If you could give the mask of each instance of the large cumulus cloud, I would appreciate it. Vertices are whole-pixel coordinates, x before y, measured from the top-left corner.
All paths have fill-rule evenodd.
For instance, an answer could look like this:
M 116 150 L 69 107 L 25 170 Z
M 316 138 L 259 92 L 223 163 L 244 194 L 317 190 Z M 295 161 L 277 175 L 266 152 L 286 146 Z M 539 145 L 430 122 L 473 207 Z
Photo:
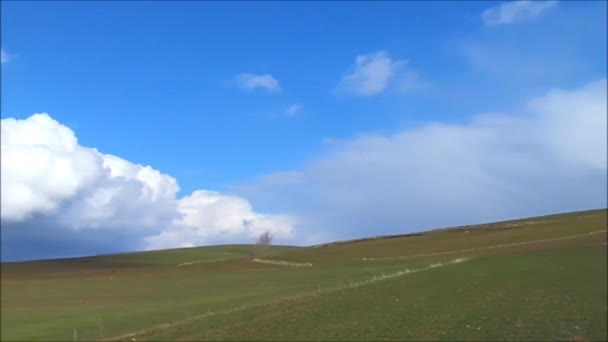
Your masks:
M 58 122 L 45 113 L 39 113 L 22 120 L 10 118 L 1 120 L 1 208 L 3 257 L 18 257 L 33 246 L 39 246 L 35 257 L 67 256 L 74 253 L 94 253 L 102 251 L 164 248 L 199 245 L 210 241 L 247 240 L 265 230 L 271 231 L 278 237 L 288 238 L 293 232 L 293 220 L 286 216 L 256 213 L 247 199 L 201 190 L 183 198 L 176 197 L 180 187 L 174 178 L 150 167 L 135 164 L 116 156 L 102 153 L 93 148 L 81 146 L 72 130 Z
M 350 140 L 334 141 L 327 152 L 300 169 L 266 175 L 257 180 L 237 187 L 241 193 L 257 204 L 269 206 L 303 219 L 302 223 L 321 240 L 402 232 L 459 224 L 465 224 L 566 211 L 607 207 L 607 137 L 606 80 L 602 79 L 574 89 L 555 89 L 538 98 L 531 100 L 514 113 L 489 113 L 473 116 L 468 122 L 461 124 L 429 123 L 422 126 L 404 129 L 395 134 L 362 135 Z

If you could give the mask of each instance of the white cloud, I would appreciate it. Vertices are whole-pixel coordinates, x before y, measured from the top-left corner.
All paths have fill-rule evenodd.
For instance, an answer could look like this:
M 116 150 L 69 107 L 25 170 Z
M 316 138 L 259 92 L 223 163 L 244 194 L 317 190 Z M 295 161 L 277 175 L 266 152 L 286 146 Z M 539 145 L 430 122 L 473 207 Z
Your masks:
M 197 245 L 203 243 L 211 238 L 219 236 L 235 237 L 236 236 L 253 238 L 267 230 L 272 232 L 275 237 L 282 238 L 289 238 L 293 235 L 292 229 L 295 223 L 290 217 L 279 215 L 262 215 L 254 212 L 249 202 L 243 198 L 224 195 L 211 191 L 198 190 L 191 195 L 183 198 L 178 203 L 177 210 L 180 216 L 173 224 L 171 229 L 166 230 L 157 235 L 146 239 L 149 249 L 154 249 L 180 246 L 184 243 Z
M 4 50 L 5 49 L 0 49 L 0 60 L 1 64 L 4 64 L 9 62 L 12 58 L 13 57 Z
M 148 166 L 138 165 L 116 156 L 101 153 L 95 149 L 81 146 L 72 130 L 53 119 L 47 113 L 33 115 L 23 120 L 9 118 L 1 120 L 1 189 L 1 217 L 4 229 L 11 229 L 44 218 L 44 225 L 36 228 L 54 227 L 66 234 L 85 233 L 89 231 L 107 231 L 109 237 L 119 231 L 129 230 L 129 234 L 137 236 L 141 244 L 130 248 L 177 247 L 186 244 L 201 244 L 211 239 L 219 239 L 223 233 L 228 233 L 228 237 L 237 241 L 244 238 L 248 239 L 262 230 L 268 230 L 280 237 L 289 237 L 293 228 L 292 220 L 288 217 L 277 215 L 266 215 L 255 212 L 246 199 L 201 190 L 183 198 L 176 198 L 179 187 L 175 179 Z M 161 241 L 159 237 L 170 235 L 171 240 Z M 108 237 L 108 244 L 117 243 Z
M 339 92 L 349 93 L 361 96 L 371 96 L 379 94 L 387 89 L 390 85 L 392 81 L 396 80 L 399 90 L 406 92 L 421 89 L 424 84 L 416 71 L 406 68 L 407 60 L 393 60 L 386 51 L 382 50 L 376 52 L 363 55 L 358 55 L 355 60 L 355 64 L 350 72 L 342 78 L 337 88 Z
M 494 7 L 485 10 L 482 14 L 482 19 L 485 26 L 492 26 L 508 24 L 523 20 L 530 19 L 537 17 L 549 10 L 557 5 L 558 1 L 543 1 L 521 0 L 519 1 L 512 1 L 506 2 Z
M 257 88 L 264 89 L 273 92 L 280 91 L 280 86 L 278 80 L 269 74 L 259 75 L 248 73 L 244 73 L 236 76 L 236 81 L 238 85 L 242 88 L 246 90 L 251 91 Z
M 299 104 L 293 104 L 286 109 L 285 114 L 288 116 L 294 116 L 298 114 L 302 111 L 302 106 Z
M 51 213 L 59 207 L 60 203 L 72 197 L 99 179 L 104 171 L 101 167 L 102 157 L 94 151 L 79 146 L 73 132 L 68 128 L 58 123 L 45 114 L 36 114 L 25 120 L 3 119 L 1 128 L 2 184 L 1 218 L 12 220 L 23 220 L 35 213 Z
M 40 215 L 51 217 L 59 225 L 76 230 L 101 227 L 132 226 L 142 228 L 156 228 L 174 215 L 175 196 L 179 188 L 175 179 L 149 167 L 134 164 L 115 156 L 100 153 L 94 149 L 80 146 L 73 131 L 53 119 L 48 114 L 34 114 L 25 120 L 17 120 L 12 118 L 2 119 L 2 140 L 1 219 L 8 222 L 22 222 Z
M 345 75 L 339 85 L 339 89 L 359 95 L 366 96 L 376 95 L 386 89 L 391 79 L 396 73 L 399 68 L 403 66 L 404 61 L 393 61 L 386 51 L 381 50 L 377 52 L 363 55 L 358 55 L 355 60 L 355 65 L 353 69 L 349 74 Z
M 269 206 L 298 218 L 309 234 L 325 233 L 324 238 L 331 239 L 402 232 L 443 226 L 474 223 L 556 212 L 607 206 L 607 132 L 606 79 L 572 90 L 554 90 L 524 106 L 519 113 L 476 115 L 466 124 L 430 123 L 424 126 L 389 135 L 365 135 L 346 141 L 332 143 L 325 155 L 312 161 L 299 170 L 267 175 L 255 182 L 243 185 L 239 190 L 255 204 Z

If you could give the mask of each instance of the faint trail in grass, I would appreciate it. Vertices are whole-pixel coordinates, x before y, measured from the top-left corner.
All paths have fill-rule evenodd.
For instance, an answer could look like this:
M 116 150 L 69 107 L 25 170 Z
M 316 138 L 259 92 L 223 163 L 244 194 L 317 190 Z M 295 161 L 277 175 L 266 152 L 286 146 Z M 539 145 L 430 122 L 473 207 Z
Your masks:
M 565 240 L 578 238 L 597 234 L 606 233 L 608 232 L 605 228 L 604 230 L 597 230 L 586 233 L 566 236 L 562 237 L 547 239 L 535 240 L 513 243 L 496 245 L 474 248 L 455 250 L 442 252 L 426 253 L 403 256 L 383 257 L 364 257 L 362 261 L 377 261 L 386 260 L 407 259 L 419 257 L 436 256 L 455 254 L 484 250 L 503 248 L 524 245 L 534 244 L 548 242 Z
M 462 263 L 471 260 L 471 258 L 458 258 L 447 262 L 437 262 L 430 265 L 426 267 L 411 270 L 407 268 L 402 270 L 390 273 L 384 273 L 380 275 L 375 275 L 370 279 L 353 283 L 346 286 L 348 288 L 357 287 L 373 283 L 387 279 L 395 278 L 401 276 L 420 272 L 430 270 L 436 268 L 454 264 Z
M 270 267 L 266 268 L 261 268 L 243 269 L 237 270 L 234 272 L 256 272 L 273 270 L 277 270 L 282 269 L 279 267 Z
M 194 316 L 180 320 L 151 326 L 142 330 L 106 339 L 108 341 L 115 341 L 133 339 L 134 337 L 153 332 L 186 324 L 215 315 L 229 314 L 230 313 L 252 308 L 265 306 L 283 302 L 300 300 L 301 299 L 310 298 L 351 288 L 363 286 L 386 280 L 429 270 L 450 265 L 462 263 L 471 260 L 471 258 L 458 258 L 444 263 L 438 262 L 422 268 L 416 269 L 411 269 L 406 268 L 402 270 L 391 273 L 386 273 L 375 275 L 368 279 L 351 283 L 343 286 L 327 288 L 322 290 L 318 290 L 297 295 L 275 299 L 262 303 L 245 305 L 215 312 L 208 312 L 204 314 Z
M 304 295 L 289 297 L 282 300 L 273 301 L 271 304 L 282 302 L 313 298 L 317 296 L 333 293 L 346 289 L 359 287 L 406 275 L 425 271 L 444 266 L 461 263 L 471 260 L 471 258 L 459 258 L 446 262 L 437 262 L 429 265 L 429 266 L 417 269 L 405 269 L 389 273 L 386 273 L 375 275 L 366 280 L 350 283 L 349 285 L 331 288 Z M 255 321 L 263 320 L 274 317 L 280 316 L 284 313 L 280 310 L 276 310 L 276 312 L 267 313 L 263 315 L 256 315 L 256 317 L 246 322 L 238 322 L 225 325 L 218 329 L 216 329 L 211 333 L 216 333 L 224 331 L 228 331 L 236 329 L 243 325 L 248 325 Z M 201 336 L 197 333 L 196 335 L 184 336 L 178 339 L 179 341 L 190 340 L 196 340 L 192 338 Z M 299 302 L 297 306 L 300 310 L 306 303 Z
M 302 263 L 283 261 L 278 260 L 260 259 L 255 258 L 250 260 L 253 262 L 269 264 L 285 266 L 296 267 L 312 267 L 312 263 Z
M 209 263 L 218 262 L 222 261 L 231 260 L 231 258 L 224 258 L 220 259 L 210 259 L 198 260 L 181 263 L 176 265 L 176 267 L 181 267 L 195 264 L 200 263 Z

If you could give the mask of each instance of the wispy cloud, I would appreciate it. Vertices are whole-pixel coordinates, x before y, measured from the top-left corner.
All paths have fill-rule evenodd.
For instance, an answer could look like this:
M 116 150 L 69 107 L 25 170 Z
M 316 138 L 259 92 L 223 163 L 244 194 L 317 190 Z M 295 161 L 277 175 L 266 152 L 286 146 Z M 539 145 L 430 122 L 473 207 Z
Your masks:
M 516 82 L 523 85 L 529 85 L 544 81 L 548 84 L 555 84 L 571 75 L 575 75 L 577 70 L 584 61 L 584 59 L 568 57 L 566 53 L 560 53 L 568 46 L 549 42 L 539 42 L 537 46 L 525 49 L 497 40 L 491 41 L 468 42 L 461 44 L 458 48 L 458 52 L 467 59 L 472 67 L 489 75 L 501 81 Z M 554 54 L 547 54 L 546 51 L 559 52 Z M 543 51 L 543 47 L 551 47 Z
M 476 223 L 555 212 L 606 207 L 607 137 L 606 80 L 602 79 L 574 89 L 556 89 L 528 102 L 514 113 L 474 115 L 464 124 L 433 123 L 391 134 L 366 135 L 331 144 L 323 155 L 310 161 L 304 167 L 288 172 L 267 175 L 255 182 L 244 185 L 240 190 L 257 205 L 269 206 L 296 218 L 309 234 L 328 233 L 323 239 L 337 239 L 386 233 L 396 233 L 441 226 Z
M 391 79 L 405 63 L 404 61 L 394 60 L 390 57 L 386 51 L 381 50 L 377 52 L 357 56 L 355 60 L 355 64 L 352 71 L 343 77 L 338 87 L 338 90 L 348 92 L 362 96 L 370 96 L 379 94 L 386 89 Z
M 370 96 L 377 95 L 388 89 L 392 83 L 396 83 L 398 90 L 405 92 L 409 92 L 423 88 L 423 83 L 417 72 L 406 67 L 408 63 L 406 60 L 393 59 L 386 51 L 382 50 L 376 52 L 356 56 L 354 65 L 349 73 L 344 76 L 338 85 L 337 91 L 341 93 L 348 93 L 360 96 Z
M 400 74 L 396 80 L 397 84 L 398 90 L 404 93 L 415 93 L 422 90 L 429 88 L 431 84 L 422 78 L 418 72 L 414 70 L 406 70 Z
M 293 104 L 286 109 L 285 111 L 285 115 L 290 116 L 295 116 L 301 112 L 303 108 L 301 105 L 296 103 L 297 104 Z
M 539 16 L 557 5 L 558 1 L 553 0 L 545 1 L 519 0 L 521 1 L 514 1 L 506 2 L 494 7 L 486 9 L 482 14 L 482 20 L 485 26 L 492 26 L 508 24 L 523 20 L 531 19 Z
M 271 75 L 267 74 L 260 75 L 249 73 L 243 73 L 236 76 L 236 81 L 239 86 L 243 89 L 250 91 L 254 90 L 258 88 L 273 92 L 276 92 L 281 90 L 278 80 Z
M 12 55 L 11 55 L 4 50 L 5 49 L 0 49 L 0 60 L 1 64 L 3 64 L 7 63 L 12 59 Z

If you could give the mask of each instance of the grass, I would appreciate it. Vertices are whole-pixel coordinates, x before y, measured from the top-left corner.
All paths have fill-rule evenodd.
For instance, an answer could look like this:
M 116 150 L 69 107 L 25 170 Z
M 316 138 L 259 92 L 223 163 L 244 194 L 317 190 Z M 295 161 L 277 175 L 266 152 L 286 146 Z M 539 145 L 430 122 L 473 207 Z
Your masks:
M 1 340 L 74 340 L 74 330 L 79 340 L 309 340 L 607 340 L 607 283 L 606 244 L 607 210 L 597 210 L 462 228 L 458 230 L 434 231 L 424 235 L 371 240 L 309 248 L 274 246 L 265 258 L 293 262 L 311 262 L 313 266 L 296 268 L 248 261 L 251 245 L 219 246 L 2 265 Z M 451 259 L 469 257 L 468 262 L 446 265 Z M 387 278 L 405 269 L 422 271 Z M 442 267 L 428 268 L 435 263 L 444 263 Z M 181 267 L 175 265 L 198 261 Z M 570 239 L 557 239 L 576 235 Z

